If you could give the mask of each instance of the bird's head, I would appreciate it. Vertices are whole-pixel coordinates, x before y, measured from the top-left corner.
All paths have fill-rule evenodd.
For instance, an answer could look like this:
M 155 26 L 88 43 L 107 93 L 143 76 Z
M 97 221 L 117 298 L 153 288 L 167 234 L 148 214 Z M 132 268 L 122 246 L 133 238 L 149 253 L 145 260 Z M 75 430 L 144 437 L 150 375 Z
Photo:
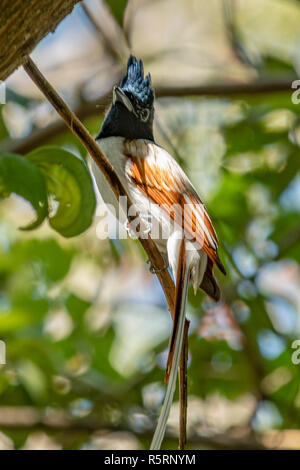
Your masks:
M 122 80 L 121 85 L 114 87 L 112 105 L 99 134 L 97 138 L 107 137 L 112 135 L 135 139 L 136 138 L 143 138 L 153 140 L 154 96 L 154 91 L 151 85 L 151 77 L 149 73 L 144 78 L 144 69 L 142 60 L 138 60 L 131 55 L 128 61 L 126 74 Z
M 141 122 L 145 123 L 149 121 L 153 112 L 154 92 L 151 86 L 151 77 L 149 72 L 145 78 L 144 75 L 144 69 L 142 60 L 137 61 L 135 57 L 131 55 L 128 61 L 127 68 L 127 73 L 123 79 L 120 87 L 115 87 L 113 91 L 113 102 L 114 104 L 118 102 L 125 106 L 129 112 L 134 114 Z

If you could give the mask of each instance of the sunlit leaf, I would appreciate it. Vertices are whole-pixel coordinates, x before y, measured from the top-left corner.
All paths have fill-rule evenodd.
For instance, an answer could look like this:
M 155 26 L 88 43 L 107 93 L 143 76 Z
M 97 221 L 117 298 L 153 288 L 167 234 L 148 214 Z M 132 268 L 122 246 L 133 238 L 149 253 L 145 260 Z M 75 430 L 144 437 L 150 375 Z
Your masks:
M 70 152 L 55 146 L 48 146 L 39 148 L 28 154 L 27 158 L 38 166 L 46 177 L 48 192 L 53 195 L 54 201 L 53 206 L 57 203 L 58 207 L 53 207 L 54 214 L 49 216 L 49 221 L 51 226 L 62 235 L 66 237 L 72 237 L 81 233 L 89 227 L 92 222 L 96 201 L 91 177 L 85 162 Z
M 43 221 L 47 215 L 48 211 L 47 196 L 45 179 L 39 169 L 33 164 L 21 156 L 13 154 L 0 152 L 0 197 L 8 197 L 12 192 L 24 198 L 31 204 L 35 211 L 37 217 L 35 221 L 22 229 L 27 230 L 38 227 Z

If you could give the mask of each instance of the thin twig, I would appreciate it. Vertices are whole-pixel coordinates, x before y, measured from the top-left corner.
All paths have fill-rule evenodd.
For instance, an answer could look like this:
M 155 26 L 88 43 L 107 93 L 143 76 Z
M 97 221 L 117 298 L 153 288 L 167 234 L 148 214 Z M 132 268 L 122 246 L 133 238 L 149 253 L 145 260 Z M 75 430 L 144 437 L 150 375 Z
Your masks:
M 187 441 L 187 434 L 186 430 L 187 422 L 187 373 L 188 351 L 188 332 L 190 323 L 187 319 L 184 326 L 183 344 L 181 353 L 179 369 L 179 393 L 180 411 L 180 415 L 179 422 L 180 420 L 179 429 L 179 449 L 183 451 Z
M 182 165 L 184 161 L 184 160 L 180 154 L 165 130 L 159 118 L 156 115 L 156 125 L 158 130 L 163 138 L 169 146 L 176 158 L 179 164 L 180 163 Z
M 254 61 L 249 55 L 248 51 L 244 46 L 241 40 L 239 31 L 236 22 L 236 3 L 231 0 L 223 0 L 223 12 L 225 27 L 225 32 L 227 36 L 229 45 L 234 56 L 237 61 L 244 66 L 252 67 L 252 68 L 256 69 L 259 67 L 259 63 Z

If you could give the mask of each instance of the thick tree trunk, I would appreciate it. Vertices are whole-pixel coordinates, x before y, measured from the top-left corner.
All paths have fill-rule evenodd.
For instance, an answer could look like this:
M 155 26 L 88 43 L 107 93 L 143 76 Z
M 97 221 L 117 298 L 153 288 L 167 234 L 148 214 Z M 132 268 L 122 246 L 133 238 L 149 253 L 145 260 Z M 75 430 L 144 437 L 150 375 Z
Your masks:
M 34 48 L 47 33 L 54 31 L 63 18 L 71 12 L 74 6 L 79 0 L 0 0 L 0 80 L 5 80 L 12 72 L 26 61 L 27 57 Z

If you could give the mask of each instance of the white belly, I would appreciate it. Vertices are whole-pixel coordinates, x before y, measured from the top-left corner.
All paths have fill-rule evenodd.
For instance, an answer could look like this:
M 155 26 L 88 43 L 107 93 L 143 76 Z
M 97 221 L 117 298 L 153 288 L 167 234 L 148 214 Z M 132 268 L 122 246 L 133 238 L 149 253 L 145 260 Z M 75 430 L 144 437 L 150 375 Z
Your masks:
M 135 217 L 138 213 L 145 221 L 146 225 L 149 224 L 148 215 L 152 214 L 153 218 L 158 211 L 160 216 L 162 212 L 153 204 L 136 188 L 132 185 L 126 175 L 125 168 L 127 160 L 123 153 L 124 145 L 124 137 L 109 137 L 98 141 L 98 145 L 109 160 L 114 168 L 121 182 L 134 205 L 130 214 Z M 122 203 L 120 204 L 102 172 L 99 169 L 96 163 L 92 159 L 91 164 L 92 170 L 98 189 L 103 200 L 106 205 L 108 210 L 118 218 L 122 225 L 127 223 L 127 214 L 122 208 Z M 160 223 L 153 224 L 156 230 L 153 233 L 153 238 L 156 243 L 159 250 L 163 253 L 167 251 L 167 244 L 168 234 L 165 234 L 163 241 L 159 235 L 162 231 Z
M 124 219 L 125 214 L 120 214 L 119 208 L 120 208 L 119 202 L 116 197 L 113 191 L 106 178 L 97 165 L 93 159 L 91 161 L 91 168 L 100 194 L 109 211 L 115 214 L 118 219 Z M 120 137 L 111 137 L 113 138 L 102 139 L 98 144 L 101 149 L 110 161 L 123 184 L 125 183 L 123 176 L 124 174 L 125 161 L 124 157 L 119 149 L 121 148 L 120 143 Z

